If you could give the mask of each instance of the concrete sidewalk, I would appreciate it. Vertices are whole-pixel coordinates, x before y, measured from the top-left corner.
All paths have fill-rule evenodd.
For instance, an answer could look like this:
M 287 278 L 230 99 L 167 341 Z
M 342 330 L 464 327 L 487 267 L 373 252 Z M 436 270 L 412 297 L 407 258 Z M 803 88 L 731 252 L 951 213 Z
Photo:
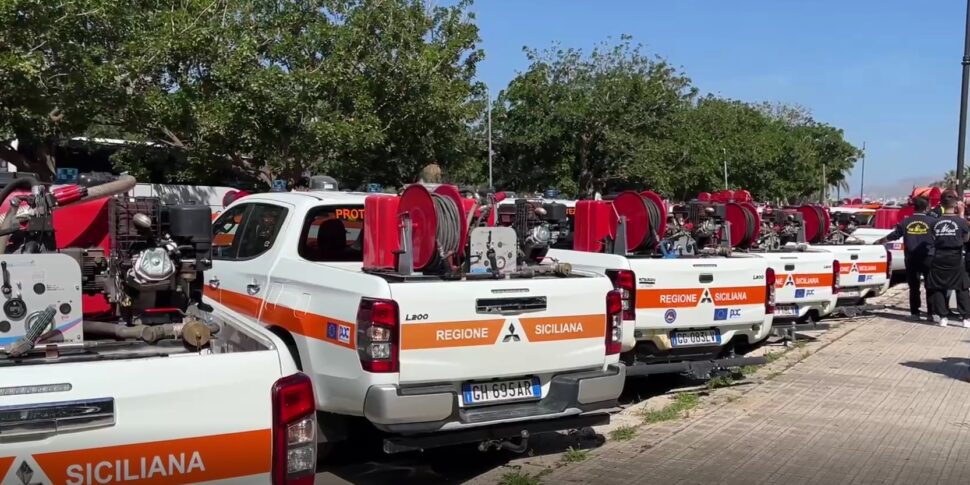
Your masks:
M 906 313 L 889 310 L 865 322 L 848 324 L 840 337 L 780 374 L 771 376 L 738 399 L 684 421 L 645 427 L 629 442 L 610 442 L 591 453 L 586 461 L 563 466 L 542 477 L 542 483 L 786 484 L 904 484 L 967 483 L 970 472 L 970 383 L 965 382 L 970 354 L 970 330 L 958 327 L 943 328 L 901 320 Z M 904 307 L 905 292 L 896 292 L 891 302 Z

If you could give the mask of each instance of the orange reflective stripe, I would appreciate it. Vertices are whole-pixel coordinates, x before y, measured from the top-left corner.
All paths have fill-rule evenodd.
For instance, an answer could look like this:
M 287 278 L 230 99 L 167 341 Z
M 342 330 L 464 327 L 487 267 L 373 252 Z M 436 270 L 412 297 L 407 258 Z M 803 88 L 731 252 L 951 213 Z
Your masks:
M 306 312 L 298 312 L 291 308 L 285 306 L 266 303 L 259 318 L 266 324 L 277 325 L 293 333 L 307 337 L 324 341 L 351 349 L 356 349 L 356 324 Z
M 605 314 L 590 315 L 523 318 L 519 319 L 530 342 L 554 341 L 591 338 L 604 338 L 605 332 L 606 318 Z
M 401 350 L 411 350 L 488 345 L 496 343 L 505 320 L 500 318 L 499 320 L 481 320 L 427 323 L 404 325 L 400 332 Z
M 702 303 L 712 303 L 717 306 L 726 305 L 744 305 L 764 303 L 765 299 L 765 286 L 757 286 L 690 289 L 637 289 L 637 308 L 652 309 L 688 308 L 695 307 Z
M 703 293 L 703 289 L 638 289 L 637 292 L 636 304 L 637 308 L 684 308 L 697 306 L 701 299 Z
M 840 265 L 840 274 L 849 274 L 853 272 L 856 272 L 860 274 L 876 274 L 885 273 L 887 269 L 887 262 L 856 262 L 858 263 L 844 264 Z
M 830 287 L 833 283 L 833 275 L 830 273 L 818 273 L 814 274 L 782 274 L 777 276 L 776 281 L 776 288 L 782 288 L 786 286 L 793 286 L 801 288 L 822 287 Z
M 33 455 L 35 459 L 52 483 L 64 484 L 113 483 L 129 481 L 157 485 L 194 483 L 269 473 L 271 468 L 272 439 L 271 430 L 265 429 L 246 432 L 160 441 L 48 453 Z
M 712 288 L 710 291 L 714 304 L 718 306 L 725 305 L 743 305 L 764 303 L 766 295 L 765 286 L 757 286 L 718 288 Z
M 0 481 L 2 481 L 6 475 L 11 465 L 15 459 L 15 457 L 0 457 Z

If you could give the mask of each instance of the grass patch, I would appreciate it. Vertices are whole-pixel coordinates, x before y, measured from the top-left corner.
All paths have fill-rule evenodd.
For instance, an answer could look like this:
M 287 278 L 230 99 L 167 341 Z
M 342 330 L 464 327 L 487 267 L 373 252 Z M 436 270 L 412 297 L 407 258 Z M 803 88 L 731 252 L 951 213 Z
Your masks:
M 741 367 L 740 371 L 742 375 L 747 376 L 753 375 L 754 374 L 758 371 L 759 367 L 755 365 L 748 365 Z
M 581 462 L 587 459 L 589 454 L 588 450 L 584 450 L 576 448 L 569 447 L 562 457 L 562 461 L 566 463 L 574 463 Z
M 645 413 L 643 418 L 645 423 L 654 423 L 679 419 L 684 413 L 697 406 L 699 402 L 697 394 L 684 393 L 677 396 L 677 399 L 672 403 L 659 410 L 649 411 Z
M 609 432 L 610 439 L 617 441 L 627 441 L 631 439 L 635 436 L 636 432 L 636 427 L 632 426 L 621 426 Z
M 782 354 L 780 353 L 771 352 L 767 352 L 766 354 L 765 352 L 764 358 L 766 359 L 767 363 L 771 363 L 776 361 L 781 358 Z
M 799 349 L 804 347 L 808 344 L 804 341 L 796 341 L 793 346 L 795 348 L 799 348 Z
M 725 387 L 732 385 L 734 381 L 731 377 L 723 376 L 717 376 L 708 380 L 707 385 L 708 390 L 713 390 Z
M 509 472 L 502 475 L 499 481 L 499 485 L 540 485 L 540 478 L 529 474 L 516 471 L 514 472 Z

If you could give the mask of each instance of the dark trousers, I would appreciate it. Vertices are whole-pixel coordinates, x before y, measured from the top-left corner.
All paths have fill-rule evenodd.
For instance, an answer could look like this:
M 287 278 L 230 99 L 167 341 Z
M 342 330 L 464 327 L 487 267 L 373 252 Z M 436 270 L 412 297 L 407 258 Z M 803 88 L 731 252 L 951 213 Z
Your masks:
M 948 302 L 946 296 L 951 290 L 956 293 L 958 315 L 965 319 L 970 319 L 970 291 L 963 289 L 949 290 L 937 289 L 931 291 L 931 298 L 929 302 L 930 308 L 934 311 L 936 315 L 942 318 L 948 316 Z
M 919 315 L 921 304 L 921 277 L 923 281 L 922 286 L 926 289 L 927 309 L 927 313 L 931 315 L 933 314 L 930 297 L 931 293 L 928 286 L 928 276 L 929 266 L 927 258 L 915 257 L 911 257 L 907 256 L 905 260 L 906 275 L 906 279 L 909 290 L 909 297 L 910 311 L 912 315 Z

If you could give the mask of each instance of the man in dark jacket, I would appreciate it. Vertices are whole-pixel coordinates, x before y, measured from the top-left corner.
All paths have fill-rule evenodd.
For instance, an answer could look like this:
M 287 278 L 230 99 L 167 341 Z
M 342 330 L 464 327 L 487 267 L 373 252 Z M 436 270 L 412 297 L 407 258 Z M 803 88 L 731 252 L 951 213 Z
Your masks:
M 928 281 L 928 274 L 933 245 L 933 237 L 931 229 L 937 218 L 926 213 L 928 209 L 928 200 L 924 197 L 917 197 L 913 200 L 914 214 L 907 217 L 898 223 L 890 234 L 876 241 L 875 244 L 882 244 L 902 238 L 903 240 L 907 283 L 909 288 L 909 299 L 911 316 L 917 321 L 920 317 L 921 295 L 920 281 L 922 276 L 925 285 Z M 933 312 L 930 306 L 930 293 L 927 288 L 927 316 L 932 319 Z
M 931 231 L 934 238 L 933 254 L 930 265 L 928 277 L 928 287 L 931 292 L 931 308 L 937 316 L 939 325 L 945 327 L 948 323 L 947 317 L 948 307 L 945 296 L 949 290 L 956 293 L 958 311 L 964 327 L 970 326 L 970 279 L 964 265 L 963 248 L 970 238 L 970 226 L 964 218 L 964 207 L 957 194 L 948 191 L 942 195 L 941 204 L 945 213 L 933 223 Z

